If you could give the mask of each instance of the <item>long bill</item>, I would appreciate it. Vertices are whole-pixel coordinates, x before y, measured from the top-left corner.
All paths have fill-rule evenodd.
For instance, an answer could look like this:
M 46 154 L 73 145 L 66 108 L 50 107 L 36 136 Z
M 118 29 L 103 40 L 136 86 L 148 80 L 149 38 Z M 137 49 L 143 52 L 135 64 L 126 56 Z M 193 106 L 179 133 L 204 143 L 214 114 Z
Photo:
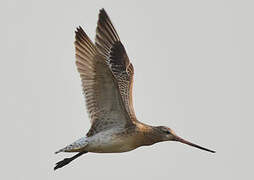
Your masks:
M 175 141 L 176 141 L 189 145 L 203 150 L 213 153 L 217 152 L 203 147 L 190 142 L 178 136 L 175 136 Z

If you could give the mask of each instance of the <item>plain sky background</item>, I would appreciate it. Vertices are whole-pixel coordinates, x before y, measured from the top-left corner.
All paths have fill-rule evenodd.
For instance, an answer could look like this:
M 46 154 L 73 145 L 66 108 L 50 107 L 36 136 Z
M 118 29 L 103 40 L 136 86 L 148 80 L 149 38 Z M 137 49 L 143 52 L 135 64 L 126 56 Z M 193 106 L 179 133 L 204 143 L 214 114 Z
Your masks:
M 1 148 L 0 179 L 26 180 L 31 179 L 41 180 L 100 179 L 142 179 L 151 180 L 156 178 L 167 179 L 212 179 L 253 179 L 254 148 L 253 144 L 254 106 L 254 6 L 253 1 L 215 0 L 141 1 L 84 1 L 55 1 L 9 0 L 0 2 L 1 27 L 0 32 L 0 88 Z M 177 134 L 193 142 L 217 151 L 213 154 L 175 142 L 166 142 L 147 147 L 142 147 L 130 152 L 117 154 L 98 154 L 88 153 L 65 167 L 55 172 L 53 168 L 55 163 L 74 154 L 63 153 L 55 156 L 54 152 L 86 134 L 90 126 L 81 89 L 81 82 L 74 61 L 74 29 L 80 25 L 94 41 L 95 31 L 99 9 L 105 8 L 117 30 L 135 69 L 134 90 L 134 106 L 138 120 L 153 125 L 166 125 L 175 130 Z

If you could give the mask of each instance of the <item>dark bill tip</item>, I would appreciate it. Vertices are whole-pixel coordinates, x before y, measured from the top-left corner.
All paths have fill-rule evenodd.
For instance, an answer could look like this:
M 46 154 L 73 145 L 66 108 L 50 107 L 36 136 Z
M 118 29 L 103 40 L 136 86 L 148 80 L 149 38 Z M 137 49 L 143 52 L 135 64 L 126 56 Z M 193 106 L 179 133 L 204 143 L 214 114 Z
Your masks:
M 197 148 L 203 150 L 213 153 L 215 153 L 217 152 L 203 147 L 190 142 L 180 137 L 176 136 L 175 139 L 176 141 L 189 145 Z

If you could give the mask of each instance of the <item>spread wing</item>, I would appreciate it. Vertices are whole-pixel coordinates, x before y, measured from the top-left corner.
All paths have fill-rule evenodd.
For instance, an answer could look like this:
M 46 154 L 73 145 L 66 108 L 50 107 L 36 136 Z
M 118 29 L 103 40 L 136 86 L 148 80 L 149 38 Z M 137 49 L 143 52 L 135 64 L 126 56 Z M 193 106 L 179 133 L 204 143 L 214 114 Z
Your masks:
M 111 128 L 116 126 L 121 127 L 125 127 L 131 124 L 132 122 L 125 108 L 119 89 L 118 84 L 115 78 L 107 64 L 104 58 L 98 51 L 96 47 L 85 33 L 81 27 L 78 27 L 76 33 L 75 40 L 76 60 L 76 65 L 82 81 L 83 91 L 85 96 L 87 108 L 91 119 L 92 126 L 87 135 L 90 136 L 100 131 Z
M 99 52 L 103 56 L 112 72 L 118 83 L 118 85 L 126 110 L 133 121 L 137 121 L 134 110 L 133 105 L 132 96 L 133 78 L 134 72 L 133 65 L 131 64 L 124 47 L 120 40 L 120 39 L 109 17 L 104 9 L 101 9 L 100 11 L 98 23 L 97 22 L 96 37 L 95 44 Z

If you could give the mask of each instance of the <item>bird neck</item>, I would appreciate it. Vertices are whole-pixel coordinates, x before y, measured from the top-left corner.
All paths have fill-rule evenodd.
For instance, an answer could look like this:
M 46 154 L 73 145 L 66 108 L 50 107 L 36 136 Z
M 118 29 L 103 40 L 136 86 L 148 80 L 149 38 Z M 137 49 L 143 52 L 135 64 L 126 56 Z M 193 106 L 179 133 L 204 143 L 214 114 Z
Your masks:
M 162 141 L 161 137 L 158 133 L 154 128 L 155 127 L 151 126 L 141 123 L 143 124 L 139 124 L 138 127 L 143 140 L 142 139 L 142 144 L 145 145 L 151 145 L 156 143 Z

